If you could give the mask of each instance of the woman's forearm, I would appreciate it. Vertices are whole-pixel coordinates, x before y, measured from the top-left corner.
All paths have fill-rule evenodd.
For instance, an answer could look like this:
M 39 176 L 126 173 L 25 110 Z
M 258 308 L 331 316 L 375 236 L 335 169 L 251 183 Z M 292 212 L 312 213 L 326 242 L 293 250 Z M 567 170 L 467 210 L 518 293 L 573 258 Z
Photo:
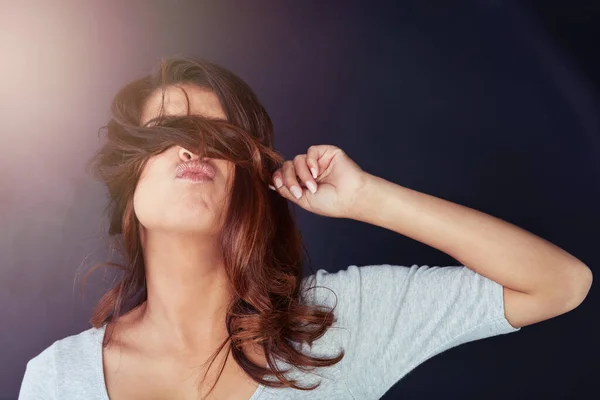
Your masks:
M 592 278 L 591 270 L 577 258 L 553 244 L 523 229 L 500 219 L 476 210 L 395 184 L 377 176 L 367 174 L 366 182 L 356 201 L 349 218 L 379 226 L 396 232 L 433 247 L 448 254 L 470 269 L 508 288 L 530 294 L 555 292 L 574 293 L 589 289 Z

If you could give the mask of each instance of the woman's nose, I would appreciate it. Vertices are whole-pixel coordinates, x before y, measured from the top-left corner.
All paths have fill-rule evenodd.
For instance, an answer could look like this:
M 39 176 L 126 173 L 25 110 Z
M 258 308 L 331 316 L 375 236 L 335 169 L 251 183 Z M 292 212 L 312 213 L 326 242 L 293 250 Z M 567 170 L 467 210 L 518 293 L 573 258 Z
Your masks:
M 179 157 L 184 161 L 186 161 L 195 160 L 199 158 L 199 156 L 192 152 L 182 147 L 181 147 L 179 151 Z

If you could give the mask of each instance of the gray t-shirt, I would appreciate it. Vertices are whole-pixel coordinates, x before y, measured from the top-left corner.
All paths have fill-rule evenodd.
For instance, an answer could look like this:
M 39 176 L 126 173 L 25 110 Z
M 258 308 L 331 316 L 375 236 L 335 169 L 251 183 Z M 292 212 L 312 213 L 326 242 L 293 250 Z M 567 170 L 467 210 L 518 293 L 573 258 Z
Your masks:
M 345 355 L 341 362 L 331 367 L 314 369 L 312 373 L 304 373 L 294 368 L 288 377 L 301 379 L 300 386 L 308 386 L 320 381 L 322 385 L 311 391 L 272 388 L 260 385 L 249 400 L 298 399 L 338 399 L 360 400 L 379 399 L 398 381 L 416 367 L 436 355 L 464 343 L 521 330 L 511 326 L 504 316 L 503 286 L 463 266 L 435 267 L 414 265 L 410 267 L 384 264 L 358 267 L 354 265 L 333 274 L 321 269 L 303 280 L 314 277 L 314 284 L 330 288 L 337 296 L 337 307 L 334 312 L 338 321 L 310 348 L 305 344 L 301 346 L 302 351 L 315 355 L 334 356 L 344 347 Z M 27 363 L 19 395 L 19 400 L 67 399 L 108 400 L 103 371 L 101 344 L 106 324 L 100 328 L 92 328 L 55 342 Z M 320 287 L 308 291 L 308 302 L 330 306 L 334 305 L 336 298 L 330 290 Z M 278 366 L 288 367 L 287 363 L 277 362 Z

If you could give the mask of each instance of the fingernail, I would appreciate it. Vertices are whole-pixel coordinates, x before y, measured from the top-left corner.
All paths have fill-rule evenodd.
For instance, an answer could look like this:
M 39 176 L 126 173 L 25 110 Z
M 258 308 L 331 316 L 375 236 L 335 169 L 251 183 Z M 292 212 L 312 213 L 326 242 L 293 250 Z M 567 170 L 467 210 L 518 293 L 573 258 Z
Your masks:
M 278 189 L 279 188 L 283 185 L 282 180 L 278 177 L 276 177 L 275 180 L 275 185 Z
M 277 190 L 274 186 L 270 185 L 267 186 L 272 190 L 276 191 Z
M 316 188 L 315 184 L 311 181 L 306 181 L 306 185 L 307 187 L 313 194 L 316 193 L 317 188 Z
M 290 190 L 294 196 L 298 199 L 300 199 L 302 195 L 302 191 L 300 187 L 296 186 L 292 186 L 292 187 Z
M 312 167 L 310 169 L 312 175 L 314 179 L 317 179 L 317 172 L 316 168 Z

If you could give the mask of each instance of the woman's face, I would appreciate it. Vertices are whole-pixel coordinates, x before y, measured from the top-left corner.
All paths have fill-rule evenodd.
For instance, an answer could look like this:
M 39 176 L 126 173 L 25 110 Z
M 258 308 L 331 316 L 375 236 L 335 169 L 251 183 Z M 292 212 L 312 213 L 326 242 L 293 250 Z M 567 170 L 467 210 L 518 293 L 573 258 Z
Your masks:
M 227 160 L 206 158 L 199 160 L 199 156 L 179 145 L 175 145 L 160 154 L 148 159 L 134 192 L 133 204 L 135 213 L 142 226 L 149 230 L 157 230 L 174 231 L 215 235 L 221 230 L 224 213 L 228 204 L 228 190 L 232 182 L 235 169 L 233 163 Z M 207 89 L 189 85 L 182 85 L 189 97 L 190 114 L 226 120 L 226 116 L 216 95 Z M 195 183 L 188 180 L 177 178 L 177 169 L 181 164 L 192 161 L 205 161 L 214 169 L 214 178 L 202 183 Z M 165 91 L 163 115 L 187 115 L 187 105 L 186 98 L 180 87 L 168 87 Z M 160 88 L 147 101 L 142 111 L 140 124 L 144 125 L 147 121 L 158 116 L 162 100 Z

